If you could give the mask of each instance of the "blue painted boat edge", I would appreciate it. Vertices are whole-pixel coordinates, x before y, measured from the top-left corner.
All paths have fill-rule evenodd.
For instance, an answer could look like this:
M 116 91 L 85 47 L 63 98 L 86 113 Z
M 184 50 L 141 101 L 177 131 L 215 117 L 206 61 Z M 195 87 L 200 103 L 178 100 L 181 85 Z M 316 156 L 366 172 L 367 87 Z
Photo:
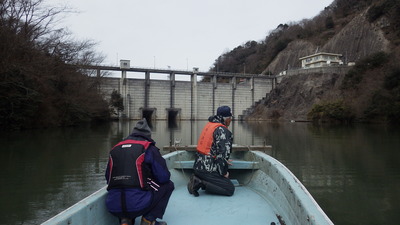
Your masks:
M 90 195 L 77 203 L 66 209 L 55 216 L 41 224 L 44 225 L 76 225 L 89 224 L 93 225 L 108 224 L 119 224 L 117 218 L 113 216 L 107 211 L 105 203 L 106 194 L 107 192 L 106 187 L 104 187 Z
M 333 225 L 334 224 L 318 204 L 306 188 L 290 170 L 280 162 L 274 158 L 262 152 L 258 151 L 252 151 L 252 153 L 270 163 L 272 167 L 276 170 L 277 176 L 270 176 L 275 182 L 279 187 L 284 194 L 288 201 L 291 205 L 298 220 L 303 224 L 315 224 L 322 225 L 322 224 Z M 306 218 L 301 218 L 301 215 L 308 217 Z M 301 212 L 303 209 L 306 213 Z M 296 213 L 297 210 L 300 213 Z

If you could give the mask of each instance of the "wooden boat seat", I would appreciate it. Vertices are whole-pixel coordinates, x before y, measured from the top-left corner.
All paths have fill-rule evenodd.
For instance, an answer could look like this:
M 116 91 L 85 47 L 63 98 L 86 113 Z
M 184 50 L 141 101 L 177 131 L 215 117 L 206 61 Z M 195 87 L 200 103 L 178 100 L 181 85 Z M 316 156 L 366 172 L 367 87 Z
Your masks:
M 233 144 L 232 149 L 233 152 L 238 151 L 247 151 L 251 150 L 256 151 L 262 151 L 264 152 L 272 149 L 272 146 L 270 145 L 252 145 L 246 146 L 238 145 L 234 145 Z M 181 150 L 188 151 L 197 151 L 197 145 L 187 145 L 185 146 L 164 146 L 163 149 L 165 151 L 173 152 L 174 151 L 183 151 Z
M 233 164 L 229 166 L 229 169 L 260 169 L 259 164 L 258 162 L 248 161 L 237 160 L 233 160 L 232 163 Z M 177 169 L 193 169 L 194 160 L 190 160 L 188 161 L 175 161 L 174 164 L 174 168 Z

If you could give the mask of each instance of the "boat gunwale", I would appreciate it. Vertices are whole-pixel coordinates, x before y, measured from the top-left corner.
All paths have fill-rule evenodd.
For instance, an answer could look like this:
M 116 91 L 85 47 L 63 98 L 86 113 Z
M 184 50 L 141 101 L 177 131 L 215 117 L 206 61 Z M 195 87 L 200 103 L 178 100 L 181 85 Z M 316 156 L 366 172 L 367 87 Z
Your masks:
M 260 168 L 263 172 L 273 179 L 278 186 L 281 192 L 287 192 L 282 194 L 284 194 L 288 202 L 293 202 L 290 204 L 296 206 L 300 211 L 303 207 L 307 212 L 307 216 L 306 221 L 299 220 L 300 224 L 333 224 L 333 223 L 316 201 L 307 189 L 295 175 L 282 163 L 278 160 L 271 156 L 259 151 L 250 151 L 255 155 L 265 160 L 270 163 L 270 168 L 265 168 L 265 165 Z M 275 173 L 280 173 L 280 176 L 270 176 Z M 284 188 L 285 182 L 288 186 Z M 292 199 L 290 193 L 293 193 L 293 197 Z M 261 162 L 258 164 L 263 165 Z M 292 210 L 296 210 L 293 207 Z M 286 220 L 289 218 L 283 218 Z M 277 171 L 272 171 L 275 169 Z

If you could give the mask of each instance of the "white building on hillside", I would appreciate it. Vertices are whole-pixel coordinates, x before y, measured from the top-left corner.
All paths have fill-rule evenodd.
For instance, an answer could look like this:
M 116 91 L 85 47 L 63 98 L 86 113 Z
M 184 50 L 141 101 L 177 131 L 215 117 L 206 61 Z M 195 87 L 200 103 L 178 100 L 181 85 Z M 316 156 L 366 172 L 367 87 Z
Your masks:
M 341 59 L 339 59 L 343 56 L 341 54 L 327 53 L 322 52 L 318 53 L 300 58 L 302 67 L 304 69 L 309 68 L 322 67 L 334 65 L 342 65 L 343 63 Z

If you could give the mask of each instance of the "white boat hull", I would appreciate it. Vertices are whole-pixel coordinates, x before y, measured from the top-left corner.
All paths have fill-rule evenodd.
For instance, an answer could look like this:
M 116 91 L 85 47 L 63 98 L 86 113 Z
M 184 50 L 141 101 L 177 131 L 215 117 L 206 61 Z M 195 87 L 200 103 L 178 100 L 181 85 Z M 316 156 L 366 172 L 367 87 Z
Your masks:
M 191 168 L 193 164 L 194 152 L 184 151 L 175 151 L 164 156 L 171 171 L 171 178 L 175 185 L 175 189 L 172 195 L 163 219 L 172 225 L 203 224 L 211 225 L 232 224 L 284 224 L 288 225 L 295 224 L 333 224 L 299 180 L 282 164 L 278 161 L 264 153 L 257 151 L 249 151 L 233 152 L 232 157 L 241 161 L 233 161 L 233 165 L 230 169 L 231 178 L 237 180 L 240 185 L 236 187 L 235 194 L 231 197 L 211 195 L 201 191 L 198 198 L 188 193 L 186 186 L 189 176 L 192 172 Z M 106 188 L 105 187 L 57 215 L 44 223 L 44 225 L 55 224 L 61 225 L 88 224 L 92 225 L 113 224 L 118 224 L 118 219 L 107 212 L 105 205 Z M 136 224 L 139 224 L 140 217 L 136 219 Z

